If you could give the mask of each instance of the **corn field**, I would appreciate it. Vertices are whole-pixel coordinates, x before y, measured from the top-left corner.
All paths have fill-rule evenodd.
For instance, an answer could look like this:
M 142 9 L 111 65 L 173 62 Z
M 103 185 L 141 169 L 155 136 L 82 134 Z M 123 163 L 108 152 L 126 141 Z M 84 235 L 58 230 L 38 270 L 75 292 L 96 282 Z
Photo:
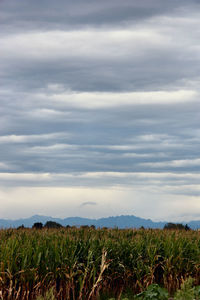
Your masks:
M 200 285 L 200 231 L 142 230 L 131 230 L 81 228 L 75 228 L 49 229 L 36 230 L 30 229 L 16 229 L 0 230 L 0 299 L 24 299 L 31 300 L 43 295 L 48 291 L 52 291 L 56 299 L 88 300 L 93 299 L 107 299 L 111 297 L 119 299 L 124 292 L 128 290 L 135 294 L 143 291 L 151 284 L 156 283 L 168 290 L 170 294 L 179 288 L 182 282 L 189 277 L 193 278 L 195 285 Z

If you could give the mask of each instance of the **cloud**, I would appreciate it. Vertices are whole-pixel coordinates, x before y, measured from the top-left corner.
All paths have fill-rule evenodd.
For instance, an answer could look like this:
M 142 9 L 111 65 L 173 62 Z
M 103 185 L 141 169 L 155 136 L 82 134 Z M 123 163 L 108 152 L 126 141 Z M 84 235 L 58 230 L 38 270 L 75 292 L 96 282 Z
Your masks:
M 79 1 L 74 2 L 61 0 L 58 5 L 52 0 L 45 0 L 41 1 L 37 0 L 32 3 L 28 3 L 24 0 L 17 4 L 15 0 L 10 0 L 8 4 L 5 0 L 0 2 L 1 8 L 1 17 L 0 19 L 4 30 L 28 30 L 32 29 L 36 30 L 40 29 L 57 28 L 67 29 L 93 26 L 98 27 L 104 27 L 124 25 L 133 22 L 143 22 L 147 19 L 162 15 L 170 14 L 184 7 L 188 9 L 192 6 L 196 6 L 198 9 L 198 2 L 194 1 L 174 1 L 168 1 L 164 3 L 158 0 L 141 0 L 140 2 L 128 0 L 124 3 L 119 0 L 100 1 L 102 2 L 87 0 L 83 2 Z M 9 24 L 13 24 L 16 26 L 9 26 Z
M 0 143 L 21 143 L 36 142 L 40 142 L 46 140 L 50 140 L 54 139 L 59 140 L 57 139 L 65 137 L 64 138 L 68 137 L 67 133 L 52 133 L 48 134 L 44 134 L 32 135 L 33 134 L 27 135 L 14 135 L 0 136 Z
M 49 93 L 54 85 L 54 92 L 65 90 L 84 92 L 92 91 L 105 92 L 150 91 L 169 90 L 189 90 L 198 89 L 199 83 L 199 75 L 197 61 L 199 61 L 198 25 L 199 21 L 199 15 L 195 10 L 195 3 L 190 8 L 189 13 L 185 12 L 185 2 L 181 2 L 180 9 L 173 14 L 157 16 L 152 17 L 144 22 L 143 17 L 137 25 L 127 22 L 126 26 L 98 28 L 91 26 L 76 28 L 65 30 L 50 26 L 45 29 L 34 29 L 34 23 L 25 21 L 33 26 L 32 30 L 21 30 L 12 32 L 3 30 L 1 36 L 1 55 L 2 59 L 0 63 L 3 83 L 21 90 L 39 89 Z M 140 3 L 139 8 L 143 13 L 147 10 Z M 177 4 L 170 7 L 173 11 Z M 19 78 L 16 86 L 15 77 Z M 163 9 L 164 14 L 169 11 Z M 134 0 L 133 7 L 137 6 Z M 151 1 L 152 7 L 156 9 Z M 113 2 L 113 6 L 118 5 Z M 126 4 L 121 3 L 122 7 Z
M 148 163 L 142 163 L 142 165 L 149 166 L 155 168 L 172 167 L 174 168 L 189 167 L 199 166 L 200 164 L 200 159 L 198 158 L 194 159 L 192 159 L 176 160 L 160 162 Z
M 92 205 L 97 205 L 97 203 L 93 201 L 86 201 L 88 202 L 84 202 L 80 205 L 83 207 L 84 206 L 89 206 L 87 205 L 91 206 L 90 205 L 94 206 Z
M 172 221 L 179 220 L 180 222 L 184 220 L 189 221 L 193 217 L 198 220 L 197 212 L 200 212 L 199 197 L 195 197 L 183 195 L 173 195 L 172 199 L 168 193 L 162 193 L 152 189 L 150 194 L 150 190 L 144 187 L 141 189 L 135 188 L 127 189 L 123 187 L 109 188 L 102 188 L 64 187 L 22 187 L 18 188 L 0 190 L 0 196 L 2 208 L 1 213 L 1 217 L 14 219 L 35 214 L 52 215 L 63 218 L 78 215 L 83 217 L 98 218 L 104 216 L 133 214 L 139 216 L 148 218 L 150 214 L 152 219 Z M 79 208 L 85 199 L 89 202 L 93 202 L 94 197 L 98 205 L 89 205 Z M 187 218 L 182 216 L 186 210 L 189 215 Z M 190 207 L 188 207 L 188 200 L 190 203 Z
M 19 1 L 0 1 L 0 85 L 0 184 L 3 198 L 10 202 L 10 206 L 3 205 L 8 215 L 11 208 L 20 204 L 21 213 L 35 212 L 34 203 L 34 196 L 45 200 L 45 205 L 41 204 L 39 212 L 44 212 L 49 203 L 54 214 L 57 191 L 60 198 L 60 206 L 55 213 L 59 215 L 66 213 L 68 204 L 72 216 L 75 209 L 83 216 L 86 211 L 76 208 L 85 202 L 89 214 L 97 216 L 134 212 L 141 216 L 154 217 L 161 212 L 162 217 L 182 214 L 190 208 L 190 198 L 193 204 L 190 215 L 199 209 L 199 150 L 200 145 L 199 118 L 200 105 L 199 72 L 199 22 L 200 18 L 198 1 L 180 1 L 140 0 L 79 1 L 61 0 L 58 6 L 53 0 Z M 26 190 L 33 193 L 29 198 Z M 95 201 L 99 205 L 91 205 Z M 10 214 L 15 214 L 15 209 Z
M 191 192 L 193 190 L 195 196 L 197 190 L 199 190 L 199 184 L 200 174 L 191 172 L 189 173 L 182 172 L 182 174 L 170 172 L 84 172 L 62 173 L 22 173 L 17 173 L 1 172 L 0 175 L 1 182 L 0 186 L 10 188 L 14 186 L 18 187 L 22 186 L 27 187 L 31 186 L 34 187 L 40 186 L 53 187 L 79 187 L 95 188 L 104 187 L 112 188 L 113 187 L 125 187 L 128 189 L 135 187 L 139 188 L 154 189 L 160 190 L 164 194 L 165 192 L 173 194 L 174 193 L 181 192 L 185 189 Z
M 10 166 L 7 164 L 3 162 L 0 162 L 0 168 L 1 170 L 4 169 L 2 170 L 10 169 Z
M 54 95 L 48 98 L 51 100 L 61 102 L 65 105 L 70 106 L 75 106 L 91 109 L 108 107 L 132 105 L 157 104 L 161 105 L 164 104 L 168 104 L 183 103 L 188 101 L 192 102 L 198 99 L 198 94 L 194 91 L 179 90 L 181 91 L 175 91 L 150 92 L 152 91 L 146 92 L 137 92 L 117 94 L 112 93 L 106 94 L 108 93 L 101 93 L 97 94 L 93 93 L 73 94 L 68 94 Z

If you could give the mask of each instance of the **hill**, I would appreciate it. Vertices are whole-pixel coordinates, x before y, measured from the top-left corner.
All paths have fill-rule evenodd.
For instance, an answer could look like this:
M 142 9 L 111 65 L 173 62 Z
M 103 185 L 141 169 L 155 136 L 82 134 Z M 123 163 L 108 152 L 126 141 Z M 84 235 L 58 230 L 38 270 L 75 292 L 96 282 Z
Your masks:
M 31 227 L 36 222 L 46 223 L 48 221 L 54 221 L 64 226 L 79 226 L 86 225 L 90 226 L 93 225 L 97 227 L 107 227 L 112 228 L 117 227 L 122 229 L 125 228 L 139 228 L 143 226 L 145 228 L 158 228 L 162 229 L 167 222 L 155 222 L 149 219 L 140 218 L 133 215 L 124 215 L 97 219 L 93 219 L 77 217 L 70 217 L 62 219 L 60 218 L 54 218 L 49 216 L 35 215 L 29 218 L 20 219 L 16 220 L 0 219 L 0 228 L 7 228 L 11 227 L 15 228 L 22 225 L 22 224 L 26 227 Z M 200 221 L 191 221 L 187 223 L 190 228 L 196 229 L 200 228 Z M 184 221 L 183 224 L 187 224 Z

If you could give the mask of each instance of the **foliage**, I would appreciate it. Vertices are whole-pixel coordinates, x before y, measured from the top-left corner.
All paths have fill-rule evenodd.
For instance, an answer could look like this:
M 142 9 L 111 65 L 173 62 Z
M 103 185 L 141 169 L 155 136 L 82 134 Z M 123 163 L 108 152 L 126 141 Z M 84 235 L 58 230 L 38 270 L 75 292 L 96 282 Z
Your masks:
M 54 290 L 52 287 L 50 290 L 45 293 L 44 298 L 43 296 L 39 296 L 35 299 L 38 300 L 56 300 L 55 296 L 54 295 Z
M 42 229 L 43 228 L 43 224 L 41 222 L 37 222 L 33 224 L 32 228 L 35 229 Z
M 190 228 L 187 224 L 185 225 L 177 223 L 167 223 L 166 225 L 165 223 L 164 229 L 168 229 L 179 230 L 190 230 Z
M 176 292 L 174 298 L 174 300 L 195 300 L 193 299 L 199 300 L 200 298 L 200 286 L 196 287 L 193 286 L 194 281 L 190 276 L 188 279 L 184 281 L 181 285 L 181 289 Z
M 54 221 L 47 221 L 44 226 L 44 227 L 49 228 L 57 228 L 58 229 L 64 227 L 62 225 Z
M 167 291 L 159 286 L 158 284 L 151 284 L 147 289 L 147 290 L 139 294 L 135 297 L 135 299 L 152 300 L 168 300 L 168 296 L 169 296 Z
M 50 229 L 44 228 L 40 230 L 35 230 L 26 228 L 18 229 L 0 230 L 0 298 L 13 300 L 26 299 L 35 299 L 41 295 L 47 297 L 45 293 L 53 288 L 53 294 L 57 300 L 65 299 L 80 300 L 107 299 L 111 298 L 120 299 L 126 298 L 134 299 L 128 296 L 141 293 L 147 289 L 148 293 L 161 292 L 160 288 L 156 291 L 156 287 L 149 287 L 153 284 L 158 284 L 168 290 L 170 296 L 179 288 L 184 279 L 192 277 L 196 285 L 200 285 L 200 235 L 198 231 L 156 230 L 146 229 L 135 230 L 105 229 L 83 228 L 69 227 L 71 228 Z M 100 298 L 107 293 L 108 298 Z M 198 288 L 194 289 L 197 294 Z M 127 289 L 131 293 L 126 293 Z

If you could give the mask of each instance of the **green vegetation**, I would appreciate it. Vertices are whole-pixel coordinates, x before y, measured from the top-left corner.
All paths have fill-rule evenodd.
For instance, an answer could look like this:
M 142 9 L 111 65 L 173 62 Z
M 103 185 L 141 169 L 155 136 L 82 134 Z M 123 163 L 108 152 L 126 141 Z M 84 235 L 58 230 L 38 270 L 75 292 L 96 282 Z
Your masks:
M 184 281 L 181 285 L 181 289 L 176 292 L 175 295 L 174 300 L 195 300 L 193 299 L 199 300 L 200 298 L 200 286 L 195 287 L 193 286 L 194 280 L 192 278 L 188 278 L 188 280 Z
M 190 228 L 187 224 L 185 225 L 184 225 L 180 223 L 167 223 L 164 227 L 164 229 L 170 229 L 177 230 L 175 229 L 180 230 L 190 230 Z
M 158 286 L 160 285 L 156 284 L 153 284 L 149 286 L 148 286 L 147 290 L 135 296 L 135 299 L 141 299 L 146 300 L 150 299 L 155 300 L 168 300 L 168 292 L 164 289 Z
M 56 222 L 52 221 L 47 221 L 44 226 L 44 227 L 49 228 L 53 228 L 58 229 L 64 227 L 62 225 Z
M 65 299 L 82 300 L 98 299 L 102 300 L 109 299 L 167 299 L 168 295 L 173 296 L 175 300 L 183 299 L 199 299 L 200 286 L 200 235 L 199 231 L 171 230 L 144 230 L 94 229 L 93 227 L 49 229 L 45 227 L 40 230 L 23 228 L 19 229 L 0 230 L 0 299 L 50 299 Z M 183 298 L 187 292 L 192 298 Z
M 154 284 L 150 285 L 145 291 L 136 295 L 132 295 L 126 296 L 121 295 L 121 300 L 138 300 L 136 299 L 145 300 L 199 300 L 200 298 L 200 286 L 196 287 L 193 287 L 193 279 L 189 277 L 188 279 L 181 284 L 181 289 L 176 292 L 173 298 L 169 297 L 169 295 L 167 291 L 159 286 L 160 285 Z M 46 293 L 44 297 L 43 296 L 39 296 L 36 300 L 56 300 L 55 295 L 54 297 L 53 287 L 51 290 Z M 107 298 L 107 300 L 116 300 L 116 298 Z

